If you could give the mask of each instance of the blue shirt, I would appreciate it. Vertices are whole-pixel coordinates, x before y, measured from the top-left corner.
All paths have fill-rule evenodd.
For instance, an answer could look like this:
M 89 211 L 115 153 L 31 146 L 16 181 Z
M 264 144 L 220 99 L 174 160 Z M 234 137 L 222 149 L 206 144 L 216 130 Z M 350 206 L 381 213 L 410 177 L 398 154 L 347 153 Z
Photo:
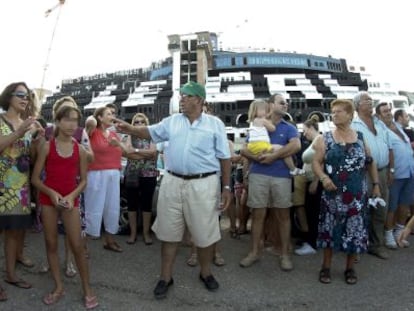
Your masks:
M 377 118 L 373 116 L 374 127 L 376 131 L 376 135 L 369 129 L 365 122 L 363 122 L 357 115 L 352 122 L 351 126 L 354 130 L 362 132 L 364 139 L 370 150 L 372 158 L 374 159 L 379 170 L 389 165 L 389 149 L 392 149 L 391 143 L 389 135 L 389 131 L 385 124 Z
M 178 113 L 164 119 L 160 122 L 148 127 L 149 132 L 154 142 L 168 141 L 168 148 L 164 149 L 164 154 L 167 159 L 166 169 L 179 174 L 190 175 L 216 171 L 221 172 L 220 159 L 230 159 L 230 151 L 224 124 L 221 120 L 216 117 L 202 113 L 198 119 L 191 124 L 189 120 L 185 115 Z
M 284 159 L 279 159 L 270 164 L 263 164 L 256 162 L 252 162 L 250 169 L 250 173 L 260 174 L 275 177 L 290 178 L 289 170 L 285 163 Z M 276 126 L 276 130 L 272 132 L 269 132 L 270 142 L 272 145 L 276 144 L 284 146 L 288 144 L 291 139 L 299 137 L 297 129 L 291 124 L 285 121 L 286 120 L 281 120 Z
M 403 140 L 395 133 L 389 129 L 390 134 L 391 142 L 394 155 L 394 166 L 395 170 L 394 177 L 396 179 L 410 178 L 414 176 L 414 164 L 413 151 L 408 136 L 404 132 L 402 128 L 399 124 L 394 122 L 398 130 L 404 138 Z

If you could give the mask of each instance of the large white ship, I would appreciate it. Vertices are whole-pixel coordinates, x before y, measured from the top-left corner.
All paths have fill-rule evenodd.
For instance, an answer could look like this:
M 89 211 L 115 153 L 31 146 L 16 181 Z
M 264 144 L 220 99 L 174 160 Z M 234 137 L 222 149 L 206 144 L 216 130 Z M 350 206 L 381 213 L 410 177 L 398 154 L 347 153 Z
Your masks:
M 178 112 L 179 87 L 190 79 L 206 85 L 207 100 L 213 108 L 215 113 L 228 127 L 246 127 L 248 107 L 252 100 L 260 98 L 268 98 L 271 94 L 278 93 L 284 95 L 290 104 L 289 111 L 295 122 L 303 122 L 313 111 L 319 111 L 323 114 L 329 112 L 329 105 L 332 100 L 338 98 L 352 99 L 359 90 L 368 90 L 376 101 L 385 100 L 397 108 L 408 108 L 408 99 L 387 85 L 376 82 L 363 70 L 348 65 L 346 59 L 292 52 L 258 51 L 250 49 L 233 51 L 219 49 L 217 35 L 206 31 L 188 34 L 168 36 L 169 42 L 168 46 L 171 56 L 146 68 L 133 69 L 111 73 L 104 73 L 64 80 L 58 92 L 48 97 L 43 107 L 43 116 L 51 122 L 51 108 L 55 100 L 64 95 L 72 95 L 83 110 L 85 116 L 92 114 L 94 109 L 111 102 L 118 106 L 121 117 L 129 121 L 136 112 L 146 113 L 151 123 L 156 122 L 174 112 Z

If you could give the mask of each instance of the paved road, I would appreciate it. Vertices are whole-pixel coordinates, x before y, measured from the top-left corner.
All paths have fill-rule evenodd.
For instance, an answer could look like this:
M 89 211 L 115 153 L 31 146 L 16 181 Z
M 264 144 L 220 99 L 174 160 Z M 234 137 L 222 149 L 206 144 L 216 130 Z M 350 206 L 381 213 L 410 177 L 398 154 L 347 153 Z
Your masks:
M 160 246 L 158 241 L 151 246 L 145 246 L 141 238 L 133 246 L 125 245 L 126 236 L 117 236 L 117 240 L 124 248 L 124 252 L 120 254 L 104 250 L 100 240 L 90 242 L 91 255 L 90 262 L 92 284 L 98 294 L 100 305 L 96 310 L 243 310 L 247 311 L 254 310 L 414 310 L 413 286 L 414 274 L 413 262 L 414 256 L 414 247 L 391 252 L 391 259 L 386 261 L 367 255 L 362 256 L 361 261 L 357 266 L 359 281 L 355 286 L 346 285 L 343 278 L 343 270 L 345 257 L 341 254 L 335 254 L 332 274 L 333 282 L 325 286 L 316 280 L 321 261 L 321 253 L 304 257 L 294 256 L 295 269 L 290 272 L 282 272 L 279 268 L 275 256 L 266 252 L 260 262 L 249 268 L 240 268 L 238 262 L 247 252 L 250 236 L 242 236 L 241 240 L 232 240 L 226 230 L 223 234 L 222 248 L 227 264 L 219 268 L 214 266 L 213 271 L 221 287 L 217 293 L 208 292 L 198 278 L 198 268 L 187 267 L 185 261 L 190 249 L 181 246 L 175 267 L 175 284 L 170 289 L 167 299 L 160 301 L 153 300 L 152 290 L 158 280 L 160 261 Z M 38 268 L 45 259 L 43 235 L 38 233 L 30 233 L 27 237 L 26 254 L 35 261 L 36 267 L 30 269 L 19 266 L 18 272 L 20 276 L 34 285 L 31 290 L 18 289 L 3 282 L 2 285 L 7 291 L 10 300 L 0 303 L 0 311 L 72 310 L 83 310 L 79 278 L 65 279 L 66 296 L 55 307 L 46 307 L 41 301 L 42 296 L 53 287 L 49 274 L 39 274 Z M 0 264 L 4 264 L 3 253 L 0 258 Z M 414 237 L 409 238 L 414 246 Z

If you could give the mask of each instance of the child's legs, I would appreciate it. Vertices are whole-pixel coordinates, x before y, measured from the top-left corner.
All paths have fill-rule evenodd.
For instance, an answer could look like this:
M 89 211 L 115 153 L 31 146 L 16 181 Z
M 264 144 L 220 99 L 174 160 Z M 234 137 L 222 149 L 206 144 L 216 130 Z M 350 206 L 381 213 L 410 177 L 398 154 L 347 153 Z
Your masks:
M 283 159 L 285 163 L 289 169 L 291 171 L 295 169 L 296 167 L 294 163 L 293 159 L 290 155 L 289 157 L 286 157 Z M 280 149 L 284 147 L 282 146 L 284 145 L 274 144 L 272 146 L 275 151 Z
M 74 256 L 78 270 L 80 275 L 85 296 L 90 296 L 92 294 L 89 283 L 89 274 L 87 260 L 85 254 L 84 244 L 82 240 L 80 218 L 78 209 L 75 208 L 70 210 L 66 210 L 62 212 L 62 219 L 64 223 L 66 234 L 69 244 Z
M 292 157 L 290 156 L 288 157 L 286 157 L 283 159 L 285 163 L 291 172 L 292 171 L 296 169 L 296 167 Z
M 56 208 L 52 206 L 42 206 L 41 214 L 42 218 L 44 236 L 48 261 L 53 278 L 55 282 L 55 292 L 61 292 L 63 289 L 63 285 L 62 280 L 60 274 L 59 266 L 58 247 L 58 233 L 57 226 L 58 216 L 58 212 Z

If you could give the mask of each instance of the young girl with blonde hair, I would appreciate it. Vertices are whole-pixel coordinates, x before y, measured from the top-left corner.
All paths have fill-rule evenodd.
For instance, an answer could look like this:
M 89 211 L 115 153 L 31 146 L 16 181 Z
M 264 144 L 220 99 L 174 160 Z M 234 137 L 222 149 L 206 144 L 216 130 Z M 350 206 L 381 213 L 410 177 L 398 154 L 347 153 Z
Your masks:
M 272 145 L 270 142 L 270 138 L 268 132 L 274 132 L 276 129 L 275 125 L 271 122 L 270 118 L 273 112 L 270 111 L 268 103 L 264 100 L 255 100 L 249 105 L 248 118 L 248 122 L 250 123 L 247 149 L 254 155 L 259 155 L 265 153 L 270 153 L 283 147 L 279 145 Z M 292 176 L 303 174 L 303 171 L 295 166 L 292 156 L 284 158 L 285 163 L 289 169 Z

